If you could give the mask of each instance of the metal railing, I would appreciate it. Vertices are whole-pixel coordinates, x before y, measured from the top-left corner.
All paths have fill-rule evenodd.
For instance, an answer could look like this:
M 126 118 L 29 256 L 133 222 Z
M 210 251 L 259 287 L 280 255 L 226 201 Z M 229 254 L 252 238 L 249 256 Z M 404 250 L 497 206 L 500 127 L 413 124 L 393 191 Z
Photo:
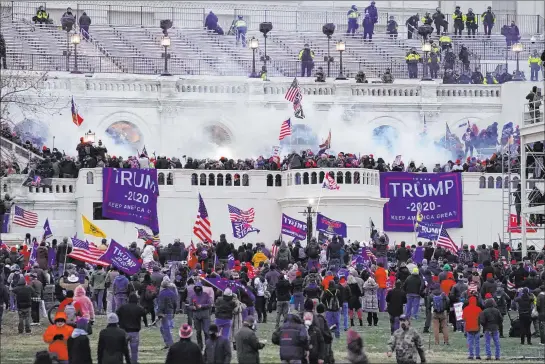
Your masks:
M 71 6 L 77 18 L 85 11 L 95 25 L 134 26 L 158 26 L 161 19 L 171 19 L 176 28 L 193 28 L 202 27 L 208 10 L 203 7 L 162 7 L 125 5 L 79 4 Z M 246 7 L 239 7 L 232 10 L 225 10 L 218 14 L 219 20 L 226 33 L 232 22 L 238 15 L 243 15 L 247 22 L 249 30 L 258 30 L 260 22 L 273 22 L 274 30 L 293 31 L 320 31 L 325 23 L 336 23 L 338 32 L 345 32 L 347 27 L 347 9 L 341 11 L 325 9 L 321 10 L 290 7 L 286 9 L 256 9 L 257 6 L 250 5 Z M 496 13 L 496 23 L 492 30 L 492 34 L 500 34 L 502 25 L 510 24 L 513 19 L 522 34 L 538 34 L 544 32 L 545 26 L 545 19 L 539 15 L 525 15 Z M 47 10 L 47 2 L 33 2 L 1 1 L 3 19 L 7 18 L 13 21 L 23 19 L 29 20 L 35 15 L 37 7 L 42 6 Z M 406 19 L 417 11 L 400 10 L 390 9 L 384 12 L 379 8 L 379 17 L 377 27 L 375 31 L 384 29 L 390 16 L 394 16 L 400 26 L 404 26 Z M 448 24 L 448 30 L 453 31 L 452 10 L 444 11 Z M 483 30 L 480 18 L 481 12 L 477 11 L 479 31 Z M 58 24 L 60 17 L 60 13 L 57 18 L 53 19 Z

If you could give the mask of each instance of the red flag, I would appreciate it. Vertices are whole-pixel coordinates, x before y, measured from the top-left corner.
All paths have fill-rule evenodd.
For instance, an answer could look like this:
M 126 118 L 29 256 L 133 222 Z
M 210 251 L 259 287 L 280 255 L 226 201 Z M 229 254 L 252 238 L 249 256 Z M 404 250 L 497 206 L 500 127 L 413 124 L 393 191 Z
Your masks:
M 517 224 L 517 218 L 516 214 L 510 214 L 509 226 L 508 227 L 508 232 L 517 233 L 521 233 L 522 231 L 521 226 Z M 526 222 L 526 232 L 529 233 L 535 233 L 537 232 L 536 225 L 527 221 Z

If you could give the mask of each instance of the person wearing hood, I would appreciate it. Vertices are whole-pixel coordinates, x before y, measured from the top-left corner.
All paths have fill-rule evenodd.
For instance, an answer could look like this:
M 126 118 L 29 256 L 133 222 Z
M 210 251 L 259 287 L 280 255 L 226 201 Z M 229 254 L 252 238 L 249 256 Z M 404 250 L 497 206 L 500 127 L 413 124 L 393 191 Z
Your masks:
M 204 364 L 227 364 L 231 363 L 231 346 L 228 340 L 222 336 L 218 336 L 218 326 L 211 324 L 209 330 L 209 337 L 206 341 L 206 344 L 203 356 L 203 360 Z
M 392 353 L 395 352 L 397 361 L 397 363 L 416 363 L 416 356 L 419 356 L 422 364 L 426 362 L 425 353 L 423 348 L 422 339 L 419 333 L 415 329 L 410 326 L 410 322 L 405 315 L 401 315 L 400 320 L 400 328 L 394 332 L 388 342 L 388 349 L 387 356 L 391 357 Z
M 524 267 L 524 263 L 520 261 L 518 268 L 511 273 L 509 277 L 510 278 L 514 278 L 513 283 L 514 283 L 516 288 L 520 288 L 524 287 L 525 281 L 529 275 L 529 273 Z
M 369 277 L 365 282 L 363 288 L 364 297 L 363 298 L 363 308 L 364 312 L 367 312 L 367 318 L 368 326 L 378 326 L 378 316 L 377 314 L 379 310 L 378 304 L 378 300 L 377 296 L 378 286 L 373 278 Z
M 76 328 L 72 332 L 70 336 L 67 341 L 67 348 L 69 360 L 67 361 L 71 364 L 92 364 L 91 350 L 90 346 L 90 342 L 88 336 L 87 328 L 89 324 L 88 320 L 84 318 L 79 318 L 76 323 Z
M 129 302 L 118 308 L 117 313 L 119 320 L 119 327 L 124 330 L 127 334 L 131 355 L 130 355 L 132 363 L 138 363 L 138 357 L 140 338 L 141 322 L 143 321 L 146 327 L 148 327 L 146 312 L 138 303 L 138 296 L 134 293 L 129 296 Z
M 66 314 L 58 311 L 55 316 L 54 323 L 47 328 L 43 335 L 43 341 L 49 345 L 48 349 L 49 353 L 55 354 L 60 362 L 68 363 L 69 358 L 67 342 L 75 329 L 65 323 L 67 323 Z
M 19 319 L 18 330 L 19 334 L 23 334 L 23 331 L 27 333 L 31 333 L 30 324 L 30 318 L 31 312 L 32 300 L 36 293 L 31 287 L 27 285 L 25 279 L 21 276 L 18 281 L 16 286 L 13 291 L 15 295 L 16 301 L 16 305 L 18 313 Z
M 407 267 L 405 262 L 403 262 L 401 263 L 396 275 L 396 278 L 404 282 L 411 274 Z
M 89 39 L 89 28 L 91 24 L 91 18 L 85 13 L 87 12 L 83 12 L 79 19 L 79 21 L 80 31 L 84 39 Z M 102 148 L 102 143 L 103 142 L 99 141 L 101 150 L 103 147 Z M 104 154 L 102 157 L 104 158 Z
M 37 262 L 40 268 L 45 271 L 49 268 L 48 255 L 48 249 L 46 246 L 45 242 L 41 242 L 39 247 L 38 247 L 36 256 Z
M 127 342 L 126 333 L 124 330 L 118 327 L 119 319 L 116 313 L 111 313 L 107 315 L 107 327 L 100 332 L 99 336 L 97 352 L 98 364 L 122 364 L 126 361 L 127 364 L 131 364 Z
M 305 357 L 305 353 L 309 348 L 309 338 L 307 330 L 301 319 L 298 315 L 289 314 L 286 320 L 282 326 L 275 330 L 272 336 L 272 343 L 276 345 L 280 346 L 280 359 L 284 362 L 291 363 L 302 362 Z
M 468 349 L 468 359 L 470 360 L 474 359 L 474 353 L 475 355 L 475 359 L 480 360 L 480 324 L 479 319 L 482 309 L 478 306 L 477 301 L 477 297 L 472 296 L 468 298 L 469 304 L 463 310 L 463 319 L 465 323 L 465 327 L 466 337 Z
M 504 338 L 503 324 L 503 320 L 506 314 L 507 316 L 508 303 L 510 300 L 510 298 L 505 291 L 502 285 L 498 284 L 496 291 L 493 297 L 496 303 L 496 306 L 500 312 L 502 320 L 499 324 L 499 328 L 500 338 Z
M 203 349 L 203 341 L 202 337 L 204 331 L 204 336 L 205 340 L 208 340 L 208 336 L 210 323 L 210 310 L 213 304 L 212 298 L 205 292 L 204 293 L 202 285 L 199 281 L 193 288 L 193 293 L 188 295 L 189 308 L 191 311 L 193 321 L 197 334 L 197 342 L 200 348 Z
M 347 352 L 348 360 L 350 364 L 367 364 L 369 363 L 367 355 L 364 351 L 364 347 L 363 340 L 360 335 L 354 330 L 350 329 L 347 333 Z
M 90 285 L 93 293 L 92 296 L 96 304 L 97 310 L 97 314 L 101 314 L 104 312 L 103 307 L 104 294 L 106 285 L 106 279 L 107 275 L 102 266 L 98 265 L 91 275 L 90 280 Z
M 268 289 L 271 294 L 268 300 L 268 314 L 272 313 L 273 308 L 277 307 L 277 298 L 276 285 L 278 284 L 279 278 L 283 275 L 278 271 L 276 263 L 272 263 L 270 266 L 270 270 L 264 275 L 267 282 Z
M 205 19 L 205 23 L 204 25 L 206 29 L 212 31 L 216 31 L 216 30 L 218 26 L 218 17 L 214 14 L 212 10 L 210 10 L 210 11 L 206 17 Z
M 389 291 L 386 297 L 386 302 L 388 303 L 387 310 L 390 317 L 390 322 L 391 336 L 399 327 L 399 319 L 403 312 L 403 306 L 407 301 L 407 297 L 405 292 L 402 288 L 402 282 L 399 280 L 397 280 L 393 289 Z
M 328 282 L 327 287 L 322 294 L 320 301 L 323 303 L 326 309 L 326 318 L 327 322 L 330 327 L 334 326 L 335 335 L 338 339 L 340 336 L 340 323 L 341 297 L 340 291 L 337 288 L 335 282 L 332 280 Z
M 524 340 L 526 336 L 527 345 L 531 345 L 531 330 L 532 318 L 531 316 L 534 305 L 534 296 L 532 295 L 527 287 L 524 287 L 520 296 L 515 299 L 515 302 L 518 308 L 519 318 L 521 327 L 520 328 L 521 345 L 524 345 Z
M 431 293 L 431 306 L 433 314 L 432 315 L 433 328 L 435 343 L 435 345 L 439 345 L 439 333 L 442 332 L 445 346 L 449 344 L 449 337 L 447 324 L 450 302 L 447 294 L 438 287 Z
M 486 281 L 482 284 L 480 293 L 482 298 L 484 299 L 487 293 L 489 293 L 494 296 L 497 288 L 497 285 L 494 279 L 493 274 L 494 273 L 487 273 L 486 277 Z
M 409 277 L 405 281 L 403 285 L 403 289 L 407 296 L 407 302 L 405 310 L 405 314 L 407 318 L 411 319 L 411 315 L 416 321 L 418 318 L 418 314 L 420 306 L 420 295 L 423 285 L 419 272 L 419 268 L 414 268 Z
M 253 256 L 251 262 L 253 263 L 254 267 L 255 268 L 259 268 L 261 262 L 265 263 L 268 259 L 268 258 L 263 252 L 260 248 L 259 248 Z
M 86 319 L 92 325 L 95 319 L 95 313 L 93 304 L 89 297 L 86 296 L 85 289 L 80 285 L 74 290 L 74 302 L 79 303 L 81 309 L 82 317 Z
M 223 295 L 217 298 L 215 304 L 215 323 L 221 331 L 221 336 L 228 340 L 230 336 L 230 332 L 233 318 L 234 311 L 236 307 L 236 303 L 233 299 L 233 293 L 230 288 L 226 288 L 223 293 Z
M 178 297 L 177 292 L 170 288 L 170 280 L 164 280 L 161 284 L 161 290 L 157 298 L 157 304 L 158 306 L 157 315 L 161 322 L 160 331 L 165 345 L 164 349 L 169 348 L 173 343 L 173 341 L 170 329 L 171 322 L 178 307 Z
M 483 328 L 485 336 L 485 348 L 487 356 L 487 360 L 491 360 L 491 349 L 490 344 L 491 338 L 494 342 L 495 350 L 495 356 L 496 360 L 500 360 L 500 348 L 499 325 L 502 319 L 501 315 L 498 309 L 494 305 L 494 300 L 485 300 L 485 308 L 479 315 L 479 320 L 480 324 Z
M 366 13 L 363 20 L 362 24 L 363 30 L 363 38 L 366 42 L 368 35 L 371 42 L 373 36 L 375 23 L 371 17 L 369 13 Z
M 123 272 L 119 272 L 119 274 L 114 280 L 112 284 L 113 288 L 114 303 L 114 307 L 112 307 L 113 313 L 120 307 L 128 302 L 129 288 L 129 281 Z

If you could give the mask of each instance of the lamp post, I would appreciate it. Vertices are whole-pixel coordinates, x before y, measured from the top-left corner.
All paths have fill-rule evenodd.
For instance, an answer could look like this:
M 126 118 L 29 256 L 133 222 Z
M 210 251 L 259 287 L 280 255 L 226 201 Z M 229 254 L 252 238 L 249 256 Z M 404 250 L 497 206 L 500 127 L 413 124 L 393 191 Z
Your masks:
M 327 77 L 330 77 L 330 72 L 331 64 L 334 60 L 333 61 L 333 57 L 330 56 L 330 43 L 332 36 L 334 33 L 336 26 L 332 23 L 328 23 L 322 26 L 324 27 L 322 28 L 323 34 L 327 36 L 328 42 L 327 56 L 324 57 L 324 61 L 327 62 Z
M 264 63 L 264 71 L 267 72 L 267 61 L 269 60 L 269 56 L 267 54 L 267 35 L 273 28 L 273 26 L 271 22 L 264 22 L 260 23 L 259 28 L 259 29 L 262 34 L 263 34 L 264 38 L 264 56 L 261 56 L 261 59 Z
M 171 40 L 168 36 L 164 36 L 161 40 L 161 44 L 164 48 L 164 52 L 163 56 L 164 60 L 164 69 L 162 74 L 161 72 L 161 76 L 171 76 L 171 75 L 168 71 L 168 59 L 170 58 L 170 54 L 168 54 L 168 48 L 169 48 L 171 44 Z
M 85 142 L 95 143 L 95 133 L 93 133 L 89 128 L 89 131 L 85 133 Z
M 340 65 L 339 74 L 336 80 L 347 80 L 343 73 L 343 62 L 342 55 L 345 50 L 346 47 L 344 42 L 341 40 L 339 40 L 336 44 L 336 49 L 340 54 Z
M 513 81 L 522 81 L 523 79 L 521 76 L 519 66 L 519 53 L 523 51 L 523 47 L 522 43 L 516 43 L 512 45 L 512 51 L 515 52 L 516 56 L 516 70 L 515 75 L 513 79 Z
M 424 81 L 433 81 L 430 74 L 429 69 L 429 52 L 430 52 L 432 48 L 430 43 L 425 41 L 422 45 L 422 50 L 424 54 L 424 59 L 423 76 L 421 80 Z
M 82 72 L 78 70 L 77 48 L 81 41 L 81 37 L 79 33 L 74 33 L 73 35 L 72 33 L 70 40 L 71 44 L 73 44 L 74 48 L 74 68 L 71 72 L 71 73 L 76 74 L 81 74 Z
M 258 76 L 256 72 L 256 52 L 259 45 L 259 40 L 254 37 L 253 36 L 250 40 L 249 44 L 252 51 L 252 74 L 251 72 L 250 78 L 257 78 Z
M 307 219 L 307 246 L 310 242 L 312 237 L 313 231 L 313 215 L 318 213 L 316 212 L 318 211 L 313 211 L 313 209 L 314 199 L 310 198 L 308 201 L 308 205 L 305 210 L 306 211 L 300 212 L 305 215 L 306 215 Z

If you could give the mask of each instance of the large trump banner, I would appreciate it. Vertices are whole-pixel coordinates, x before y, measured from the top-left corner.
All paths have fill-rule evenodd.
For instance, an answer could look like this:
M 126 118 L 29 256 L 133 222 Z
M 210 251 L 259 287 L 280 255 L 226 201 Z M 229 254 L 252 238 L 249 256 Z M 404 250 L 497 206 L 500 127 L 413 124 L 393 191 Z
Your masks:
M 463 197 L 461 173 L 422 173 L 388 172 L 380 174 L 380 185 L 381 197 L 389 199 L 383 210 L 383 220 L 384 231 L 397 232 L 409 232 L 414 231 L 414 225 L 417 212 L 421 213 L 425 222 L 438 224 L 442 223 L 444 228 L 463 228 Z
M 137 223 L 143 225 L 150 227 L 152 231 L 158 232 L 159 228 L 157 210 L 157 200 L 159 193 L 156 169 L 129 169 L 103 168 L 103 216 L 117 220 Z

